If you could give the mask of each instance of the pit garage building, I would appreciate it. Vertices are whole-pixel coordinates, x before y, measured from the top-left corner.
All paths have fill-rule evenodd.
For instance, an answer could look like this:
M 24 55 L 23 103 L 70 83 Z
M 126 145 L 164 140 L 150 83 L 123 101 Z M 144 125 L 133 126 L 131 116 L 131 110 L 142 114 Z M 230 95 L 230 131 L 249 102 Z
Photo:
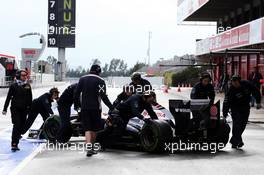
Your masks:
M 264 0 L 188 0 L 178 0 L 178 24 L 186 21 L 205 22 L 216 22 L 217 35 L 196 41 L 196 55 L 198 59 L 208 62 L 209 60 L 215 64 L 213 71 L 214 84 L 216 85 L 220 82 L 221 76 L 227 74 L 231 75 L 236 74 L 240 74 L 243 79 L 247 79 L 250 73 L 253 71 L 254 67 L 257 67 L 260 73 L 264 76 Z

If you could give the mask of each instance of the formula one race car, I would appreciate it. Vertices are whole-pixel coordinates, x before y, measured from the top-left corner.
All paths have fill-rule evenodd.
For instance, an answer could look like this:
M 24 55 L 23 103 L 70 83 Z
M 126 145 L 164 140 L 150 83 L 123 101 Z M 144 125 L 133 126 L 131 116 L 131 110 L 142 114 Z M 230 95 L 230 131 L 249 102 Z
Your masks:
M 117 146 L 129 147 L 134 146 L 139 147 L 148 152 L 157 152 L 164 151 L 165 145 L 167 143 L 176 143 L 180 142 L 191 143 L 222 143 L 223 147 L 226 145 L 229 139 L 230 128 L 224 117 L 220 117 L 220 104 L 219 100 L 216 104 L 210 105 L 210 100 L 169 100 L 169 111 L 157 103 L 153 108 L 160 120 L 150 120 L 145 122 L 137 118 L 132 118 L 129 122 L 123 135 L 115 144 Z M 41 134 L 48 140 L 53 142 L 56 141 L 56 136 L 60 126 L 60 117 L 55 115 L 47 119 L 42 128 L 42 131 L 31 131 L 30 133 L 33 138 L 38 136 Z M 80 122 L 77 115 L 73 115 L 71 118 L 71 128 L 64 134 L 64 138 L 58 141 L 65 143 L 69 141 L 71 137 L 85 136 Z M 105 125 L 106 120 L 102 118 L 102 130 Z M 147 114 L 144 110 L 143 115 L 148 118 Z

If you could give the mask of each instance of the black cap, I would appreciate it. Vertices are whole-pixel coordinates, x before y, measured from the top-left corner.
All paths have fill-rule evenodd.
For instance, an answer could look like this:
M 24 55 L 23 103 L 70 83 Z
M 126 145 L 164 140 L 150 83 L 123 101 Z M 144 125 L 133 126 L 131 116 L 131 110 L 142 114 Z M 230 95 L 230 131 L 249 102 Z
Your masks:
M 141 74 L 139 73 L 134 73 L 131 78 L 132 82 L 133 81 L 141 80 Z
M 101 67 L 99 65 L 95 64 L 96 65 L 92 65 L 90 69 L 90 73 L 98 75 L 101 73 Z

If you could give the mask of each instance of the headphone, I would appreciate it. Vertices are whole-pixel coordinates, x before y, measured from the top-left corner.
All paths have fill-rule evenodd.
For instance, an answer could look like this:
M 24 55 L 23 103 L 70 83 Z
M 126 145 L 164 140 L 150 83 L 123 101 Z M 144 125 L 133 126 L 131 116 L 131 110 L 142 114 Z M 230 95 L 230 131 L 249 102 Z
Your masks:
M 21 80 L 21 73 L 24 72 L 27 74 L 28 74 L 26 70 L 18 70 L 17 69 L 16 74 L 15 76 L 17 80 Z

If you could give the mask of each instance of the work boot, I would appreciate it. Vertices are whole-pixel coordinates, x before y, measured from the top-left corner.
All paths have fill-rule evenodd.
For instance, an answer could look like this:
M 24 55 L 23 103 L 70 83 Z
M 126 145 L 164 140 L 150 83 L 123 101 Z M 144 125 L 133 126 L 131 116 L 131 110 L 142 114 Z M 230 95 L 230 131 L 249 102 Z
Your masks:
M 242 142 L 237 145 L 238 148 L 242 148 L 244 145 L 244 143 Z
M 232 144 L 231 148 L 234 149 L 238 149 L 238 147 L 239 146 L 235 145 Z
M 18 144 L 12 144 L 11 147 L 11 151 L 14 152 L 21 150 L 18 148 Z
M 88 150 L 86 156 L 89 157 L 94 156 L 92 155 L 96 154 L 98 153 L 96 151 L 92 149 L 93 150 Z

